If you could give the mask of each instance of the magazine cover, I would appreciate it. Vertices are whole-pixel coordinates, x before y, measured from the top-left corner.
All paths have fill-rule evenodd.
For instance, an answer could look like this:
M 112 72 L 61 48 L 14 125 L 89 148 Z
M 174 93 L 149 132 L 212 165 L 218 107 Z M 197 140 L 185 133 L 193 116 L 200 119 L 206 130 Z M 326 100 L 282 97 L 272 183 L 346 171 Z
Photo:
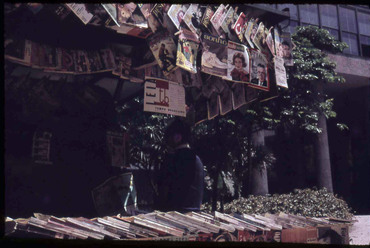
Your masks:
M 183 19 L 185 23 L 194 34 L 198 37 L 200 37 L 200 23 L 202 15 L 203 15 L 202 10 L 203 9 L 199 8 L 199 4 L 190 4 L 190 5 L 185 14 Z
M 137 5 L 136 4 L 131 2 L 132 3 L 122 4 L 116 4 L 117 12 L 117 19 L 119 24 L 127 24 L 129 19 L 131 18 L 132 14 L 135 10 L 137 7 Z
M 250 59 L 247 47 L 244 45 L 229 41 L 228 44 L 228 65 L 227 76 L 224 78 L 231 81 L 239 82 L 243 82 L 245 83 L 250 82 Z
M 244 40 L 244 25 L 246 21 L 246 17 L 244 13 L 242 12 L 241 12 L 238 17 L 236 22 L 234 24 L 232 28 L 234 31 L 236 35 L 242 43 Z
M 202 95 L 208 99 L 210 98 L 213 92 L 215 92 L 214 82 L 210 79 L 212 79 L 212 76 L 210 76 L 208 80 L 203 83 L 202 85 L 201 92 L 202 90 Z
M 42 68 L 48 70 L 52 70 L 57 68 L 57 52 L 56 48 L 48 45 L 42 45 L 42 52 L 40 55 L 42 54 L 44 56 L 41 58 L 41 62 L 40 64 Z
M 114 30 L 118 33 L 124 34 L 132 36 L 143 39 L 145 39 L 152 34 L 152 33 L 151 29 L 147 28 L 142 28 L 127 24 L 120 24 L 120 26 L 110 26 L 109 28 Z
M 202 87 L 202 82 L 200 69 L 201 68 L 197 67 L 197 73 L 190 73 L 189 71 L 181 70 L 182 76 L 182 81 L 184 86 L 187 87 L 195 87 L 199 89 Z
M 177 54 L 176 65 L 180 67 L 193 73 L 197 73 L 197 63 L 196 65 L 199 45 L 199 42 L 197 36 L 192 32 L 186 29 L 181 29 L 177 48 Z
M 266 41 L 267 45 L 270 50 L 271 54 L 274 56 L 276 56 L 275 47 L 275 43 L 273 37 L 273 27 L 271 27 L 268 31 L 268 36 L 267 34 Z
M 251 48 L 255 48 L 253 41 L 254 38 L 257 32 L 258 27 L 258 23 L 257 25 L 258 17 L 257 19 L 251 18 L 248 22 L 248 24 L 246 30 L 244 34 L 245 37 L 248 42 L 248 43 Z
M 90 22 L 90 21 L 93 17 L 93 15 L 88 9 L 87 4 L 73 3 L 66 3 L 66 4 L 72 11 L 85 25 Z
M 107 48 L 103 49 L 100 49 L 99 52 L 101 60 L 103 65 L 104 71 L 111 71 L 116 67 L 113 53 L 111 49 Z
M 276 81 L 277 86 L 288 88 L 287 80 L 286 71 L 284 64 L 284 59 L 281 57 L 277 56 L 275 57 L 274 58 L 274 65 Z
M 233 109 L 235 110 L 242 106 L 246 104 L 245 92 L 246 84 L 234 83 L 231 88 L 232 93 Z
M 222 4 L 221 3 L 215 12 L 210 20 L 211 23 L 218 34 L 219 34 L 219 30 L 221 26 L 222 22 L 224 19 L 227 13 L 227 7 L 224 5 Z
M 103 69 L 103 65 L 98 51 L 87 51 L 88 65 L 88 72 L 92 73 L 101 72 Z
M 145 4 L 137 4 L 137 5 L 139 8 L 145 19 L 148 20 L 149 17 L 151 13 L 151 11 L 154 6 L 154 4 L 147 3 Z
M 114 56 L 116 68 L 112 71 L 113 76 L 114 75 L 120 76 L 121 78 L 128 79 L 131 65 L 131 55 L 133 47 L 131 46 L 124 45 L 118 44 L 110 44 L 110 49 L 111 47 Z M 127 67 L 129 63 L 130 67 L 128 69 Z
M 292 50 L 293 46 L 290 33 L 288 32 L 282 32 L 280 36 L 282 52 L 283 57 L 285 66 L 293 66 L 293 61 Z
M 276 56 L 281 57 L 283 57 L 283 51 L 281 41 L 280 34 L 278 30 L 278 28 L 274 28 L 274 37 L 276 52 Z
M 91 13 L 93 16 L 89 22 L 88 24 L 90 25 L 99 26 L 104 26 L 109 25 L 109 24 L 112 20 L 112 19 L 107 11 L 102 5 L 103 4 L 87 4 L 86 7 L 89 13 Z
M 77 50 L 74 54 L 75 70 L 76 73 L 87 73 L 88 71 L 88 59 L 87 54 L 85 51 L 81 50 Z
M 219 96 L 220 110 L 220 114 L 223 115 L 227 114 L 228 112 L 232 111 L 233 107 L 232 94 L 231 88 L 230 90 L 229 86 L 226 86 Z
M 184 16 L 186 12 L 189 7 L 189 4 L 172 4 L 167 13 L 170 18 L 178 30 L 180 27 L 180 25 L 183 20 Z
M 229 40 L 235 40 L 236 36 L 234 34 L 232 30 L 232 26 L 236 23 L 238 17 L 237 13 L 238 7 L 235 8 L 231 7 L 230 6 L 222 22 L 221 27 L 222 29 L 226 34 Z
M 208 34 L 203 34 L 203 39 L 202 43 L 203 47 L 201 61 L 201 70 L 206 73 L 217 76 L 223 77 L 227 75 L 227 40 Z
M 137 5 L 136 7 L 132 13 L 131 12 L 131 17 L 129 18 L 128 23 L 143 28 L 148 28 L 148 24 L 147 19 L 146 19 L 141 11 L 141 10 Z
M 209 99 L 208 98 L 207 104 L 208 120 L 210 120 L 214 118 L 219 115 L 219 97 L 217 93 L 215 92 L 213 92 L 213 93 Z
M 270 86 L 269 91 L 260 91 L 259 96 L 259 101 L 262 102 L 270 100 L 275 98 L 279 96 L 278 92 L 278 88 L 276 84 L 274 72 L 269 69 L 269 74 L 271 75 Z
M 145 78 L 144 93 L 144 111 L 160 113 L 186 117 L 185 91 L 185 88 L 181 85 L 177 83 L 166 80 L 155 78 Z
M 213 32 L 214 29 L 210 19 L 212 18 L 215 12 L 217 7 L 214 5 L 207 5 L 206 10 L 205 8 L 204 14 L 201 21 L 201 30 L 202 28 L 204 32 L 214 33 Z
M 270 84 L 269 80 L 268 67 L 267 55 L 264 53 L 256 49 L 250 49 L 251 61 L 251 68 L 252 68 L 251 72 L 250 87 L 252 87 L 266 91 L 268 91 L 270 86 L 268 85 Z
M 161 67 L 164 73 L 168 73 L 176 69 L 176 58 L 177 48 L 173 40 L 169 35 L 170 34 L 166 33 L 160 32 L 162 33 L 157 33 L 152 36 L 151 35 L 148 39 L 149 46 L 160 67 Z
M 164 26 L 164 9 L 166 4 L 155 4 L 151 10 L 151 12 L 149 16 L 148 17 L 148 24 L 153 33 L 162 32 L 164 32 L 166 28 Z
M 115 3 L 112 3 L 108 4 L 101 4 L 106 11 L 112 19 L 116 25 L 120 26 L 120 25 L 118 21 L 117 7 Z
M 225 89 L 223 88 L 227 87 L 227 83 L 226 81 L 219 77 L 213 77 L 213 76 L 208 80 L 212 80 L 213 84 L 213 89 L 216 93 L 220 93 Z
M 260 51 L 266 52 L 268 49 L 266 41 L 266 36 L 264 23 L 260 22 L 258 27 L 257 32 L 253 40 L 253 42 Z

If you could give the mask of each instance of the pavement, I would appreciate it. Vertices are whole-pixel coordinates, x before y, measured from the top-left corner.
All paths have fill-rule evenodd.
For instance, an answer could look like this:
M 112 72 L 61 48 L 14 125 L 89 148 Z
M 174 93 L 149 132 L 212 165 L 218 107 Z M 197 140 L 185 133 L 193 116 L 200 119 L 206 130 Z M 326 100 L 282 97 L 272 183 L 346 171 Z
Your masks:
M 350 245 L 370 245 L 370 215 L 357 215 L 353 218 L 358 221 L 356 223 L 355 221 L 353 225 L 349 227 L 349 231 Z

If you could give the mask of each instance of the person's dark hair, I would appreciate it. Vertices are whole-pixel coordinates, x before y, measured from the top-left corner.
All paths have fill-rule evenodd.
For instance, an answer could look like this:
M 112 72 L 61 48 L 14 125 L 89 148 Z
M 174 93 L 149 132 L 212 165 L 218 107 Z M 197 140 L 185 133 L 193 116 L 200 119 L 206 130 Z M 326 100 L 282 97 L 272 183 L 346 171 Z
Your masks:
M 234 62 L 236 58 L 240 58 L 242 61 L 242 67 L 246 67 L 247 66 L 246 64 L 244 55 L 241 53 L 234 53 L 232 60 L 232 65 L 236 65 L 235 64 Z
M 289 47 L 290 49 L 290 44 L 288 43 L 290 42 L 284 41 L 283 40 L 282 45 L 285 45 Z
M 264 68 L 265 70 L 265 65 L 259 63 L 257 66 L 258 67 Z
M 182 139 L 181 144 L 187 143 L 190 142 L 191 132 L 190 126 L 183 120 L 179 118 L 176 118 L 170 122 L 167 126 L 165 130 L 165 140 L 166 140 L 170 137 L 176 134 L 180 134 L 182 135 Z

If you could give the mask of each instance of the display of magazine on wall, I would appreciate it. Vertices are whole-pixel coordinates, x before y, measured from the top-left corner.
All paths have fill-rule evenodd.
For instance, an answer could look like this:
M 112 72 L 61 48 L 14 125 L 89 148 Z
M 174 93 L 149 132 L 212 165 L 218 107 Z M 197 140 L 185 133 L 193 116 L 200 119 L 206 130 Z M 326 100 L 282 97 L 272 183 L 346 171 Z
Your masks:
M 266 38 L 266 42 L 268 47 L 270 51 L 273 56 L 276 56 L 275 45 L 274 39 L 273 38 L 273 34 L 274 30 L 272 26 L 268 31 L 268 34 Z
M 202 43 L 203 47 L 201 61 L 201 70 L 206 73 L 217 76 L 223 77 L 227 75 L 227 40 L 208 34 L 203 34 L 203 38 Z
M 128 136 L 126 132 L 121 132 L 108 130 L 106 136 L 107 145 L 109 156 L 110 165 L 116 167 L 125 168 L 130 167 L 129 162 L 129 157 L 128 159 L 129 154 L 128 143 Z
M 132 64 L 131 57 L 133 47 L 131 46 L 124 45 L 120 44 L 111 44 L 110 47 L 111 48 L 114 55 L 115 60 L 115 64 L 116 66 L 112 72 L 113 75 L 115 75 L 119 76 L 124 79 L 129 79 L 129 76 Z
M 270 71 L 269 74 L 271 75 L 270 86 L 269 91 L 260 91 L 259 96 L 259 101 L 262 102 L 270 100 L 275 98 L 279 96 L 278 92 L 278 88 L 276 84 L 275 77 L 275 76 L 274 72 L 270 69 L 268 70 Z
M 224 78 L 231 81 L 242 82 L 246 82 L 244 83 L 250 82 L 250 59 L 248 50 L 246 46 L 244 45 L 229 41 L 228 44 L 228 65 L 227 76 Z
M 217 7 L 214 5 L 207 5 L 207 6 L 204 12 L 201 22 L 201 30 L 202 28 L 204 32 L 208 32 L 212 34 L 214 29 L 212 23 L 211 24 L 211 19 L 213 16 L 215 12 Z
M 197 67 L 197 73 L 191 73 L 187 71 L 183 70 L 181 70 L 182 78 L 183 85 L 186 87 L 194 87 L 198 88 L 198 89 L 202 87 L 202 81 L 201 76 L 200 67 Z
M 220 30 L 222 22 L 223 21 L 227 13 L 227 10 L 225 5 L 221 4 L 219 6 L 211 18 L 210 21 L 217 33 L 220 34 L 219 28 Z
M 116 25 L 120 26 L 120 25 L 118 21 L 117 7 L 115 3 L 109 3 L 104 4 L 101 4 L 106 11 L 112 19 Z
M 34 162 L 40 164 L 53 164 L 53 163 L 50 159 L 50 144 L 52 136 L 52 133 L 45 131 L 36 131 L 34 134 L 33 138 L 32 153 L 32 157 Z
M 251 18 L 248 22 L 247 28 L 246 29 L 244 33 L 244 35 L 248 43 L 251 48 L 255 48 L 253 41 L 254 38 L 257 32 L 258 26 L 257 21 L 259 20 L 257 19 Z
M 176 69 L 176 59 L 177 47 L 173 40 L 169 35 L 167 32 L 160 32 L 162 33 L 157 33 L 149 37 L 148 40 L 149 46 L 151 50 L 159 65 L 162 69 L 165 74 L 170 72 Z
M 197 73 L 197 63 L 196 65 L 199 45 L 199 41 L 195 33 L 192 32 L 186 29 L 181 29 L 180 32 L 178 44 L 177 48 L 177 52 L 176 65 L 180 67 L 193 73 Z
M 219 96 L 220 110 L 220 114 L 223 115 L 227 114 L 228 112 L 232 111 L 233 107 L 232 92 L 229 86 L 226 86 Z
M 185 14 L 183 20 L 185 23 L 194 34 L 199 38 L 201 33 L 200 27 L 200 23 L 202 15 L 203 15 L 202 10 L 203 9 L 199 8 L 199 4 L 190 4 L 190 5 Z
M 180 25 L 183 20 L 184 17 L 186 12 L 190 5 L 188 4 L 172 4 L 167 13 L 170 18 L 178 30 L 180 27 Z
M 284 59 L 281 57 L 277 56 L 275 57 L 274 58 L 274 65 L 276 81 L 277 86 L 288 88 L 287 80 L 286 71 L 284 64 Z
M 185 90 L 183 86 L 177 83 L 166 80 L 155 78 L 145 78 L 144 93 L 144 111 L 175 115 L 186 117 Z
M 283 57 L 285 66 L 293 66 L 293 61 L 292 50 L 293 46 L 291 38 L 291 34 L 288 32 L 282 32 L 280 36 L 282 52 Z
M 237 20 L 232 27 L 236 35 L 241 42 L 244 42 L 244 25 L 246 21 L 246 17 L 244 13 L 242 12 L 241 12 L 238 17 Z
M 88 6 L 87 4 L 73 3 L 66 3 L 66 4 L 79 19 L 85 24 L 89 23 L 92 18 L 93 18 L 93 14 L 89 11 Z
M 222 22 L 221 27 L 227 36 L 229 40 L 236 40 L 237 39 L 232 30 L 232 27 L 234 23 L 236 23 L 238 17 L 237 13 L 238 7 L 237 7 L 234 9 L 233 7 L 229 7 L 225 16 L 225 17 Z
M 264 53 L 256 49 L 250 49 L 251 61 L 251 68 L 252 68 L 251 72 L 250 87 L 252 87 L 263 90 L 268 91 L 269 89 L 269 81 L 268 66 L 267 55 Z
M 132 24 L 139 27 L 144 28 L 148 28 L 148 24 L 147 19 L 146 19 L 141 11 L 141 10 L 135 3 L 136 6 L 136 7 L 132 13 L 131 12 L 131 16 L 128 20 L 128 24 Z M 133 4 L 134 4 L 134 3 L 130 3 Z
M 231 88 L 232 94 L 233 109 L 235 110 L 247 103 L 246 101 L 245 92 L 246 85 L 244 84 L 238 83 L 234 83 Z
M 215 92 L 214 91 L 208 100 L 207 103 L 208 116 L 208 120 L 210 120 L 214 118 L 219 115 L 219 100 L 218 93 Z

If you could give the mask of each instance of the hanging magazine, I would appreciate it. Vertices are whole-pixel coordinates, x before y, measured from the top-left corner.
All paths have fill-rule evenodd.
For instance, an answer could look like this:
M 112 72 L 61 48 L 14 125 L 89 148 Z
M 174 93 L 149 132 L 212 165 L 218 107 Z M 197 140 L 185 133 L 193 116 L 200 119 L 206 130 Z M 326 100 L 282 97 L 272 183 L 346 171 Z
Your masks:
M 246 82 L 244 83 L 250 82 L 250 59 L 247 47 L 244 45 L 229 41 L 228 44 L 228 66 L 227 75 L 225 79 L 237 82 Z
M 288 88 L 287 80 L 286 71 L 284 64 L 284 59 L 281 57 L 277 56 L 275 57 L 274 58 L 274 65 L 276 81 L 277 86 Z
M 293 46 L 290 33 L 288 32 L 284 32 L 280 34 L 281 43 L 282 53 L 284 61 L 285 66 L 293 66 L 293 61 L 292 50 Z
M 215 5 L 207 5 L 206 9 L 205 9 L 203 17 L 201 21 L 201 28 L 206 32 L 213 33 L 213 27 L 211 22 L 211 18 L 212 18 L 216 10 L 216 9 Z
M 268 50 L 267 44 L 266 42 L 266 38 L 265 27 L 263 23 L 261 21 L 258 27 L 257 32 L 253 40 L 253 42 L 257 47 L 260 51 L 265 52 L 269 51 Z
M 111 49 L 107 48 L 103 49 L 100 49 L 99 51 L 100 57 L 101 57 L 104 69 L 103 70 L 107 71 L 111 71 L 116 67 L 115 63 L 114 56 Z
M 276 52 L 276 56 L 281 57 L 283 57 L 283 51 L 282 47 L 281 40 L 279 32 L 277 28 L 274 28 L 274 37 Z
M 57 48 L 58 56 L 60 56 L 60 60 L 61 64 L 60 69 L 63 73 L 74 73 L 75 69 L 73 54 L 73 51 L 68 49 L 62 48 Z
M 266 38 L 266 42 L 268 46 L 268 48 L 269 48 L 272 55 L 274 56 L 276 55 L 275 48 L 275 43 L 273 38 L 273 34 L 272 33 L 273 27 L 271 27 L 268 32 L 268 34 Z
M 208 120 L 210 120 L 214 118 L 219 115 L 219 97 L 217 93 L 216 92 L 212 92 L 214 93 L 212 94 L 207 102 L 208 118 Z
M 203 34 L 203 40 L 202 42 L 203 48 L 201 60 L 201 70 L 206 73 L 217 76 L 223 77 L 227 75 L 227 41 L 219 37 L 213 36 L 209 34 Z
M 169 35 L 170 34 L 166 33 L 160 32 L 162 33 L 157 33 L 149 37 L 148 40 L 149 46 L 160 67 L 161 67 L 164 73 L 168 73 L 176 69 L 176 58 L 177 48 L 173 40 Z
M 127 24 L 137 6 L 136 4 L 131 2 L 132 3 L 122 4 L 116 4 L 117 10 L 117 19 L 119 24 Z
M 130 167 L 129 165 L 128 158 L 129 154 L 128 145 L 128 137 L 127 133 L 123 132 L 107 131 L 106 137 L 109 156 L 110 165 L 116 167 L 125 168 Z
M 184 19 L 183 19 L 185 23 L 194 34 L 198 37 L 200 37 L 200 24 L 201 18 L 203 13 L 201 8 L 199 8 L 199 4 L 190 4 L 190 5 L 185 14 Z
M 166 4 L 155 4 L 151 10 L 151 12 L 149 16 L 148 17 L 148 24 L 153 33 L 159 32 L 163 32 L 167 29 L 164 26 L 164 10 L 163 10 Z
M 130 46 L 119 44 L 111 44 L 110 46 L 114 55 L 116 68 L 112 71 L 112 75 L 116 75 L 124 79 L 129 79 L 129 77 L 131 66 L 131 57 L 132 47 Z
M 176 65 L 180 67 L 193 73 L 196 73 L 197 71 L 196 63 L 198 50 L 199 46 L 199 42 L 196 35 L 190 31 L 186 29 L 181 29 L 179 37 L 179 40 L 177 50 L 177 54 Z
M 219 96 L 220 108 L 220 114 L 223 115 L 227 114 L 228 112 L 232 111 L 233 107 L 232 94 L 232 92 L 228 85 L 227 87 L 224 88 L 224 89 Z
M 137 4 L 137 5 L 139 8 L 141 12 L 146 20 L 148 19 L 151 13 L 151 11 L 154 6 L 154 4 Z
M 231 88 L 232 92 L 233 105 L 233 109 L 235 110 L 247 103 L 246 101 L 245 94 L 245 90 L 246 86 L 245 84 L 235 83 L 234 83 Z
M 263 90 L 268 91 L 269 89 L 269 83 L 268 64 L 267 55 L 264 53 L 256 49 L 250 49 L 251 61 L 251 68 L 252 66 L 251 74 L 250 87 L 252 87 Z
M 235 23 L 232 28 L 239 39 L 242 43 L 244 40 L 244 25 L 246 21 L 246 17 L 244 13 L 242 12 L 241 12 L 238 17 L 236 22 Z
M 92 18 L 93 18 L 93 14 L 88 10 L 87 4 L 71 3 L 66 3 L 66 4 L 74 13 L 81 21 L 85 24 L 89 23 Z
M 81 50 L 77 50 L 74 54 L 75 70 L 76 73 L 87 73 L 88 71 L 88 61 L 87 54 L 86 52 Z
M 232 27 L 234 23 L 236 23 L 238 17 L 237 12 L 238 7 L 235 8 L 235 11 L 233 7 L 229 7 L 229 8 L 221 25 L 222 30 L 225 32 L 229 40 L 235 40 L 235 36 L 232 30 Z
M 170 18 L 175 25 L 178 30 L 180 27 L 181 22 L 182 22 L 186 12 L 189 7 L 189 4 L 173 4 L 169 9 L 167 13 Z
M 185 90 L 183 86 L 177 83 L 166 80 L 155 78 L 145 78 L 144 95 L 144 111 L 175 115 L 186 117 Z
M 211 19 L 210 20 L 213 26 L 217 33 L 219 33 L 219 30 L 221 26 L 222 22 L 224 19 L 226 15 L 227 11 L 226 6 L 222 4 L 220 4 L 216 11 L 213 15 Z
M 112 19 L 116 25 L 120 26 L 119 22 L 118 21 L 117 7 L 116 4 L 112 3 L 110 4 L 101 4 L 106 11 Z
M 258 26 L 257 21 L 259 20 L 257 19 L 251 18 L 248 22 L 248 24 L 244 34 L 245 37 L 248 42 L 248 43 L 251 48 L 255 48 L 255 44 L 254 46 L 253 40 L 257 32 Z
M 87 51 L 88 62 L 88 72 L 93 73 L 98 72 L 102 72 L 104 68 L 103 65 L 103 63 L 101 59 L 98 51 Z

